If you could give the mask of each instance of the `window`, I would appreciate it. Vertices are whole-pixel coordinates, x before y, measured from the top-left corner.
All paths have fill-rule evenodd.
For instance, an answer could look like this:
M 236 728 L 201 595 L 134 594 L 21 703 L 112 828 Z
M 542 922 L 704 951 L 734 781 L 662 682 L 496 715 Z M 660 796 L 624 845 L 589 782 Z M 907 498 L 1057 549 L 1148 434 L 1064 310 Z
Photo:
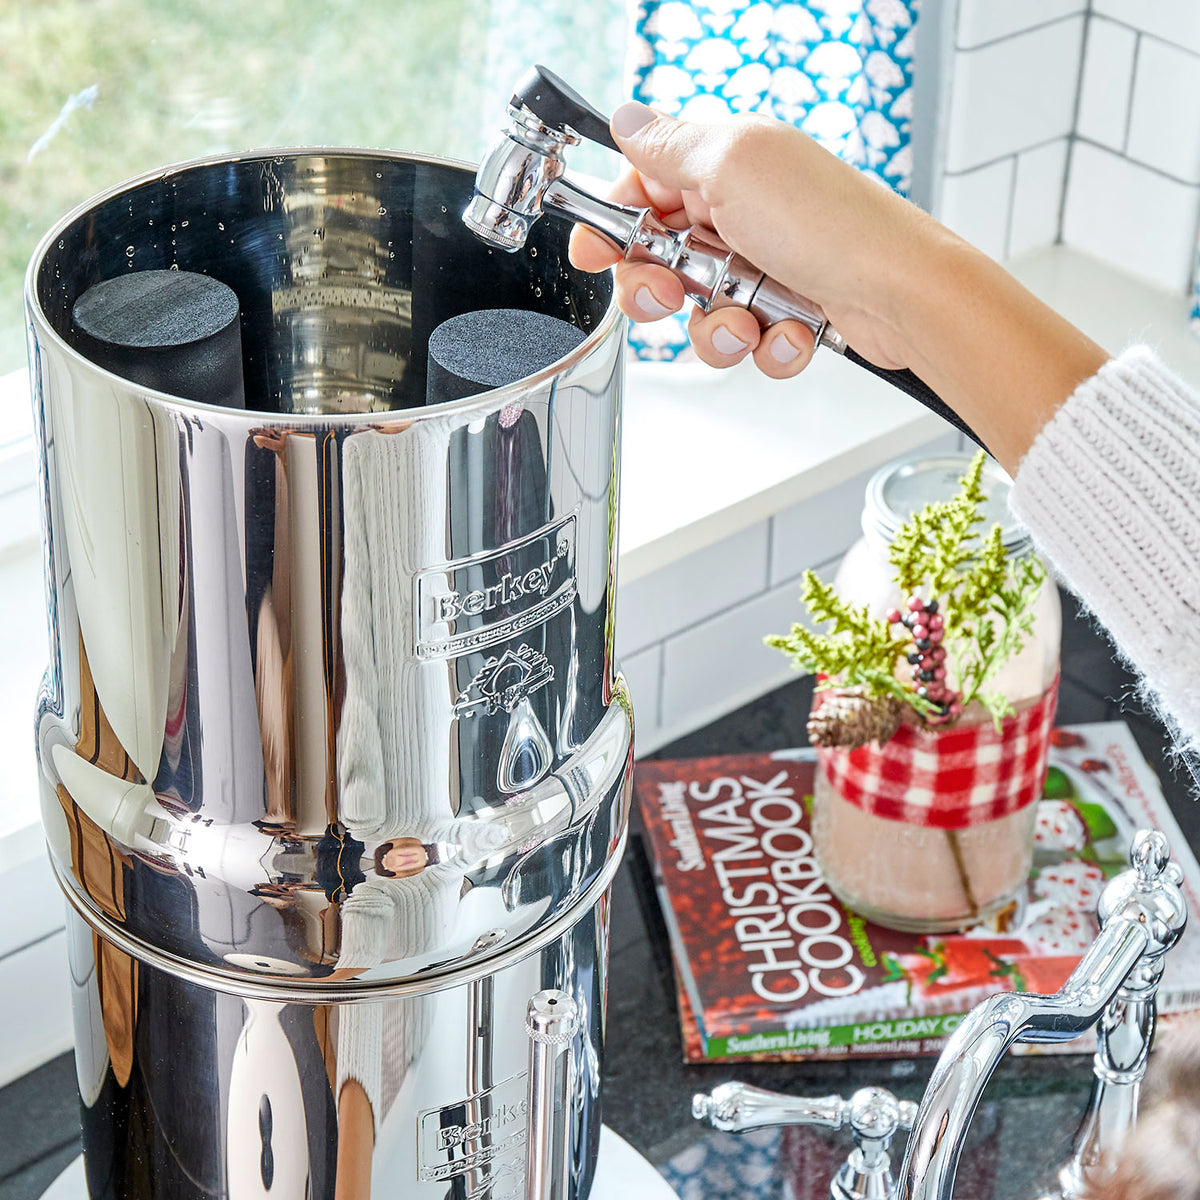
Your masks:
M 74 205 L 129 176 L 184 159 L 257 147 L 293 145 L 366 145 L 476 160 L 500 121 L 511 87 L 531 62 L 544 61 L 601 106 L 613 107 L 620 99 L 626 35 L 623 0 L 364 0 L 204 0 L 40 0 L 0 6 L 0 305 L 0 375 L 24 366 L 25 342 L 21 290 L 25 268 L 41 233 Z M 584 148 L 571 161 L 580 170 L 612 174 L 603 150 Z

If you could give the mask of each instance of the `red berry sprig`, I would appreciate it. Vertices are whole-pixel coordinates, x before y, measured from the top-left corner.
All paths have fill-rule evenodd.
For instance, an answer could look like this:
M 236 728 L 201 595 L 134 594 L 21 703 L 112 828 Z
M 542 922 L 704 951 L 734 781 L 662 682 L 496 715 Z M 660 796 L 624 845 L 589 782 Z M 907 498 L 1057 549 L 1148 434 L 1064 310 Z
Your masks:
M 913 679 L 916 695 L 933 703 L 935 711 L 926 717 L 927 723 L 935 725 L 947 724 L 962 714 L 961 694 L 947 686 L 945 662 L 946 652 L 942 644 L 944 637 L 944 619 L 938 611 L 939 606 L 936 598 L 926 602 L 914 594 L 906 603 L 907 613 L 895 608 L 887 613 L 889 623 L 903 625 L 911 632 L 914 648 L 907 656 L 907 660 L 913 667 Z

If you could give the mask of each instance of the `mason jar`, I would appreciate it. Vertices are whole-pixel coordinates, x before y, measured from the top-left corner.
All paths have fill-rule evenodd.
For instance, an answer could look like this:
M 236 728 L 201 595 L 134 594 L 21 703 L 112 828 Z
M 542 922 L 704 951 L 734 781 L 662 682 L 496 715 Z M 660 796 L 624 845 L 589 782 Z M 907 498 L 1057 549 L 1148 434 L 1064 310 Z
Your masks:
M 1031 868 L 1036 801 L 1040 798 L 1057 695 L 1062 611 L 1054 582 L 1048 574 L 1034 602 L 1031 632 L 1021 649 L 988 681 L 987 690 L 1002 693 L 1013 711 L 997 725 L 977 700 L 951 725 L 935 729 L 912 719 L 885 745 L 818 749 L 813 815 L 817 857 L 829 888 L 848 906 L 877 924 L 922 934 L 950 931 L 991 919 L 1004 923 L 1005 910 L 1016 905 Z M 954 497 L 973 456 L 957 453 L 901 459 L 876 472 L 867 486 L 860 539 L 845 556 L 834 579 L 838 594 L 851 603 L 867 606 L 876 618 L 905 605 L 888 559 L 889 544 L 904 521 L 927 504 Z M 990 459 L 983 469 L 983 533 L 999 522 L 1006 551 L 1015 558 L 1033 554 L 1032 540 L 1008 510 L 1011 479 Z M 957 690 L 951 652 L 946 658 L 947 684 Z

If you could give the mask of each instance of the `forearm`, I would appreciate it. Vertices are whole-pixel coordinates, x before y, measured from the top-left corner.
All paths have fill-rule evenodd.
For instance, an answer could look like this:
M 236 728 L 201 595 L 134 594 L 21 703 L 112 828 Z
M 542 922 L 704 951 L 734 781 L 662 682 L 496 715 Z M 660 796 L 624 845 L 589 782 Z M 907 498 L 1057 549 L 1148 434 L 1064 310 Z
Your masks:
M 972 427 L 1002 465 L 1013 475 L 1037 434 L 1082 382 L 1094 376 L 1110 355 L 1028 291 L 1000 266 L 930 220 L 915 250 L 922 262 L 913 264 L 909 279 L 900 282 L 888 321 L 897 327 L 908 365 Z

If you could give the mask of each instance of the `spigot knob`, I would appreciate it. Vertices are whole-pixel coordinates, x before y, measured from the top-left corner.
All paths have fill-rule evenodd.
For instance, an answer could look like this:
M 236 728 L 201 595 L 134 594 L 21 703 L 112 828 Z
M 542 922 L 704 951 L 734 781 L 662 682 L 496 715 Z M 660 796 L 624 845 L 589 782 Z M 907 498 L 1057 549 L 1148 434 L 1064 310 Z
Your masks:
M 1170 860 L 1168 840 L 1160 830 L 1142 829 L 1135 834 L 1129 852 L 1131 868 L 1111 880 L 1104 890 L 1096 909 L 1101 928 L 1122 915 L 1143 925 L 1148 935 L 1148 943 L 1143 955 L 1144 960 L 1159 960 L 1178 940 L 1186 926 L 1187 908 L 1182 889 L 1182 872 L 1178 865 Z
M 561 131 L 569 131 L 614 151 L 620 152 L 610 132 L 608 118 L 556 74 L 538 63 L 530 68 L 517 84 L 510 102 L 513 108 L 524 108 L 531 112 L 545 125 Z
M 1132 842 L 1129 855 L 1131 864 L 1137 873 L 1139 887 L 1149 889 L 1162 874 L 1170 861 L 1169 845 L 1165 836 L 1160 830 L 1144 829 L 1136 833 Z

